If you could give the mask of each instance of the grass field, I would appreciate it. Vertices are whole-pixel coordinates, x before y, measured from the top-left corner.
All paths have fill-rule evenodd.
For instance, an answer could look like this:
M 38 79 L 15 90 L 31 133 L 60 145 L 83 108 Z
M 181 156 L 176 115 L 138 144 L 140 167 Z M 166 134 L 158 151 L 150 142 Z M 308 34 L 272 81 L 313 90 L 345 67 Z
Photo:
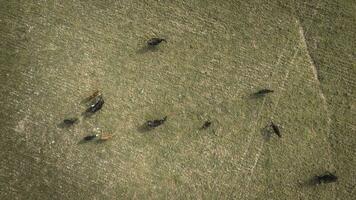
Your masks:
M 355 132 L 356 42 L 356 3 L 351 0 L 332 1 L 328 0 L 295 1 L 291 0 L 214 1 L 210 0 L 182 1 L 135 0 L 131 1 L 28 1 L 4 1 L 0 2 L 0 103 L 2 111 L 0 115 L 1 136 L 0 145 L 0 199 L 242 199 L 334 199 L 346 200 L 356 196 L 356 137 Z M 74 127 L 62 128 L 57 125 L 65 118 L 80 115 L 87 108 L 80 102 L 97 89 L 102 91 L 105 101 L 103 109 L 89 118 L 82 118 Z M 335 183 L 312 186 L 307 183 L 312 177 L 327 171 L 335 172 L 340 179 Z M 113 139 L 104 143 L 77 144 L 86 134 L 113 133 Z M 263 128 L 272 121 L 281 127 L 282 139 L 273 135 L 268 141 L 263 137 Z M 140 127 L 148 120 L 161 118 L 168 115 L 167 123 L 149 132 L 141 131 Z M 167 42 L 154 49 L 147 49 L 145 45 L 147 40 L 154 36 L 167 38 Z M 251 94 L 265 88 L 271 88 L 274 92 L 262 98 L 252 98 Z M 205 130 L 199 130 L 206 120 L 212 120 L 212 126 Z

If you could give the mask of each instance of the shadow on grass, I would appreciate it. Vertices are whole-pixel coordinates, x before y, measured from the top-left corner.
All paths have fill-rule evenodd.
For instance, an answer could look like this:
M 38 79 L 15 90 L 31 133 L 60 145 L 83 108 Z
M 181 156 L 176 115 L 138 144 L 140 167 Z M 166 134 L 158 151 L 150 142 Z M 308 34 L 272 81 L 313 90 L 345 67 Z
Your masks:
M 72 118 L 68 119 L 66 119 L 62 121 L 58 124 L 57 123 L 57 127 L 62 129 L 67 128 L 69 128 L 75 126 L 78 122 L 79 124 L 79 119 L 77 118 L 70 119 Z M 67 120 L 69 121 L 66 121 Z M 71 121 L 72 120 L 74 121 Z
M 150 52 L 154 52 L 158 51 L 158 47 L 156 46 L 149 46 L 147 45 L 140 48 L 140 49 L 135 52 L 139 54 L 144 54 Z
M 83 139 L 81 140 L 76 144 L 78 145 L 89 144 L 87 145 L 92 144 L 100 145 L 99 144 L 110 142 L 107 140 L 98 139 L 92 140 L 87 140 Z
M 309 178 L 309 179 L 299 183 L 299 186 L 302 187 L 313 187 L 318 185 L 319 183 L 319 182 L 316 176 L 313 176 L 315 177 Z
M 80 140 L 77 144 L 77 145 L 88 144 L 94 142 L 92 141 L 88 141 L 84 139 Z
M 269 96 L 267 94 L 253 93 L 254 94 L 250 94 L 249 97 L 251 99 L 264 99 L 262 98 Z
M 84 105 L 89 106 L 90 102 L 92 99 L 92 97 L 90 96 L 88 97 L 87 97 L 81 100 L 80 103 L 82 105 Z
M 140 133 L 146 133 L 154 129 L 150 127 L 146 124 L 148 123 L 145 123 L 141 125 L 137 128 L 137 131 Z
M 85 112 L 82 112 L 81 116 L 85 119 L 86 119 L 91 117 L 95 114 L 87 111 L 83 111 Z
M 261 134 L 263 138 L 266 142 L 270 141 L 270 139 L 272 135 L 272 132 L 269 128 L 268 130 L 268 126 L 264 127 L 261 131 Z
M 57 127 L 62 129 L 71 127 L 73 125 L 69 125 L 62 121 L 61 123 L 57 124 Z

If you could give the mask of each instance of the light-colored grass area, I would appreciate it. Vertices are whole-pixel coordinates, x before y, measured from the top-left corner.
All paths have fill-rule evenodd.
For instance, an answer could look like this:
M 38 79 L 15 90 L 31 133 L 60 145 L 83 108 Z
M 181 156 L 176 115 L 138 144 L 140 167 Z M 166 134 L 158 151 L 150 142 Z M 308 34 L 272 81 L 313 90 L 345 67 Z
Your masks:
M 355 92 L 355 33 L 355 3 L 345 0 L 339 3 L 324 1 L 191 1 L 106 1 L 33 1 L 1 2 L 0 12 L 1 20 L 0 93 L 2 138 L 1 142 L 0 199 L 351 199 L 355 192 Z M 98 88 L 102 92 L 106 103 L 101 111 L 70 128 L 61 128 L 57 125 L 66 117 L 79 116 L 86 108 L 80 102 Z M 339 183 L 309 187 L 306 183 L 310 178 L 328 170 L 339 175 Z M 103 132 L 113 133 L 113 139 L 104 143 L 77 144 L 85 135 Z M 263 139 L 262 130 L 271 120 L 279 125 L 282 132 L 282 138 Z M 164 117 L 169 116 L 165 124 L 149 132 L 139 130 L 145 121 Z M 145 41 L 154 36 L 164 37 L 168 40 L 153 51 L 145 48 Z M 251 98 L 251 94 L 263 88 L 269 88 L 276 91 L 263 98 Z M 206 130 L 199 130 L 206 120 L 212 120 L 212 126 Z

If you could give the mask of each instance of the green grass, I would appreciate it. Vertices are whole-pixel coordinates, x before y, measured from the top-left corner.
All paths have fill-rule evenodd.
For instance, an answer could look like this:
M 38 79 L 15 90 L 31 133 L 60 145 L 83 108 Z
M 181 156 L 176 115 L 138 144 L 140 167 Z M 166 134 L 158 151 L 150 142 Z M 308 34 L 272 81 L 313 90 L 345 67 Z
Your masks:
M 355 2 L 344 0 L 337 3 L 329 1 L 196 1 L 192 2 L 124 1 L 113 1 L 42 2 L 38 4 L 30 1 L 3 2 L 0 11 L 1 42 L 0 75 L 2 112 L 0 118 L 2 128 L 1 159 L 5 164 L 0 167 L 0 199 L 134 199 L 351 199 L 355 192 L 355 137 L 354 133 L 355 105 L 355 65 L 354 58 Z M 101 89 L 106 103 L 100 112 L 69 129 L 61 129 L 56 126 L 66 117 L 80 115 L 86 108 L 79 102 L 96 89 Z M 339 175 L 339 183 L 309 187 L 304 184 L 310 178 L 327 170 L 334 171 Z M 85 135 L 109 131 L 115 138 L 105 143 L 77 144 Z M 274 136 L 268 141 L 263 139 L 262 130 L 271 120 L 280 125 L 283 135 L 281 140 Z M 168 120 L 164 125 L 149 132 L 143 132 L 138 129 L 146 121 L 168 115 Z M 145 41 L 154 36 L 166 37 L 168 41 L 154 51 L 145 51 Z M 264 98 L 254 99 L 249 95 L 263 88 L 270 88 L 276 91 Z M 212 120 L 212 127 L 206 130 L 199 130 L 205 120 Z

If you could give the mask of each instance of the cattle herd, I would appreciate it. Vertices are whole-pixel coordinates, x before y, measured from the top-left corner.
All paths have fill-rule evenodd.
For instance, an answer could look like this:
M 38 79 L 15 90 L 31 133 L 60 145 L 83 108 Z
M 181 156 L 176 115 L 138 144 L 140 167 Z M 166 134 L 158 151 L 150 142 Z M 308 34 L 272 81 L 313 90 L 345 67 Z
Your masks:
M 101 110 L 105 102 L 101 91 L 97 90 L 92 94 L 88 97 L 84 99 L 84 103 L 87 104 L 87 109 L 82 113 L 83 119 L 90 116 Z M 334 173 L 328 172 L 323 173 L 323 174 L 312 177 L 309 181 L 310 184 L 315 185 L 326 183 L 332 183 L 337 181 L 339 179 Z M 104 142 L 111 139 L 113 135 L 109 133 L 102 133 L 100 134 L 93 134 L 85 136 L 79 143 L 83 143 L 95 141 L 100 142 Z M 154 119 L 146 121 L 143 128 L 148 131 L 152 130 L 159 126 L 163 125 L 167 120 L 169 116 L 165 116 L 160 119 Z M 65 118 L 60 125 L 62 128 L 67 127 L 67 128 L 75 125 L 80 121 L 78 117 Z M 149 48 L 158 46 L 162 42 L 167 42 L 166 39 L 160 38 L 152 38 L 147 41 L 147 45 Z M 270 122 L 266 127 L 266 128 L 270 127 L 274 134 L 276 134 L 280 139 L 282 136 L 281 131 L 278 125 L 274 122 Z M 262 98 L 270 93 L 273 93 L 274 91 L 270 89 L 263 89 L 256 92 L 251 95 L 257 98 Z M 201 130 L 208 129 L 212 125 L 212 121 L 204 121 L 200 129 Z M 270 136 L 270 132 L 268 132 L 268 137 Z

